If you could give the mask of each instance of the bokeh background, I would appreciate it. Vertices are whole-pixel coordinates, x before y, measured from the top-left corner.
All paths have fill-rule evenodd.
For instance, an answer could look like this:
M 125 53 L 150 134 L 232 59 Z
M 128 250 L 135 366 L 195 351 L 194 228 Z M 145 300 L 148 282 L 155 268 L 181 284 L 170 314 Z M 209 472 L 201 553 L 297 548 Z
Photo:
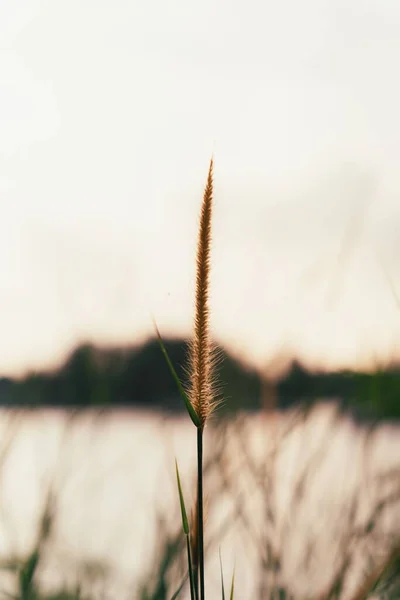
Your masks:
M 0 4 L 0 94 L 1 276 L 2 281 L 0 362 L 3 373 L 18 374 L 46 366 L 56 366 L 76 344 L 86 339 L 101 343 L 131 343 L 153 334 L 150 312 L 154 313 L 164 333 L 189 335 L 191 329 L 194 264 L 198 210 L 210 156 L 215 156 L 215 209 L 212 302 L 215 337 L 234 352 L 264 367 L 277 352 L 305 360 L 309 366 L 365 366 L 398 357 L 399 312 L 388 281 L 398 290 L 399 157 L 399 85 L 395 75 L 399 53 L 400 8 L 396 2 L 286 1 L 278 3 L 250 2 L 55 2 L 19 0 Z
M 173 455 L 184 454 L 187 480 L 192 474 L 189 431 L 176 390 L 154 337 L 153 315 L 179 374 L 185 379 L 186 352 L 192 329 L 198 215 L 210 158 L 215 157 L 215 190 L 211 290 L 211 327 L 221 358 L 218 369 L 224 403 L 210 431 L 214 453 L 209 459 L 211 495 L 218 518 L 210 524 L 210 553 L 215 554 L 224 537 L 216 525 L 225 514 L 232 537 L 225 554 L 227 567 L 233 569 L 235 546 L 244 549 L 238 576 L 238 597 L 288 598 L 290 593 L 312 595 L 322 587 L 326 598 L 344 598 L 353 584 L 335 589 L 308 574 L 323 570 L 337 583 L 349 562 L 366 571 L 398 543 L 396 512 L 380 521 L 384 506 L 396 507 L 400 495 L 398 453 L 400 402 L 400 200 L 400 122 L 399 113 L 400 5 L 394 0 L 284 0 L 274 3 L 256 0 L 146 0 L 0 0 L 0 391 L 3 494 L 0 549 L 5 593 L 42 600 L 53 586 L 58 598 L 138 597 L 142 600 L 166 600 L 180 575 L 179 523 L 173 478 Z M 366 543 L 348 558 L 349 538 L 334 553 L 326 522 Z M 308 478 L 309 471 L 322 474 L 315 491 Z M 218 586 L 219 570 L 210 565 L 210 582 Z M 254 532 L 265 526 L 268 533 L 254 545 Z M 311 449 L 327 462 L 314 466 Z M 315 556 L 336 556 L 322 567 Z M 312 447 L 300 458 L 300 450 L 308 439 Z M 364 539 L 379 530 L 370 549 Z M 295 533 L 289 526 L 301 512 Z M 232 435 L 242 442 L 231 450 Z M 370 496 L 371 489 L 388 495 Z

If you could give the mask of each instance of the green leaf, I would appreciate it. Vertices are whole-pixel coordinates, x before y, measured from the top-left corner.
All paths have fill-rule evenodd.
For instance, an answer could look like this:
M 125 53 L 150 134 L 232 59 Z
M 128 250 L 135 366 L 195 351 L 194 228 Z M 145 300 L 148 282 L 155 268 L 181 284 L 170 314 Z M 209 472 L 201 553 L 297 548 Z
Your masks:
M 175 459 L 176 469 L 176 473 L 179 495 L 181 511 L 182 521 L 183 528 L 185 535 L 189 535 L 189 526 L 187 516 L 184 499 L 181 484 L 178 466 L 177 462 Z
M 33 591 L 34 587 L 34 578 L 40 558 L 40 553 L 38 549 L 35 549 L 26 561 L 21 570 L 19 576 L 20 591 L 23 598 Z
M 232 575 L 231 589 L 230 594 L 230 600 L 234 600 L 234 592 L 235 574 L 235 568 Z
M 176 471 L 177 483 L 178 487 L 181 511 L 183 531 L 184 531 L 186 538 L 187 546 L 188 568 L 189 575 L 190 587 L 191 600 L 195 599 L 194 579 L 192 561 L 191 555 L 190 538 L 189 522 L 188 521 L 182 489 L 179 472 L 177 461 L 175 459 Z
M 225 600 L 224 581 L 223 576 L 222 563 L 221 554 L 221 550 L 219 547 L 220 570 L 221 574 L 221 578 L 222 596 L 222 600 Z
M 180 394 L 185 404 L 185 406 L 192 421 L 197 428 L 201 426 L 201 423 L 199 417 L 193 407 L 184 389 L 180 380 L 170 359 L 161 337 L 160 333 L 156 324 L 154 320 L 154 325 L 161 350 L 165 358 L 172 375 L 177 385 Z

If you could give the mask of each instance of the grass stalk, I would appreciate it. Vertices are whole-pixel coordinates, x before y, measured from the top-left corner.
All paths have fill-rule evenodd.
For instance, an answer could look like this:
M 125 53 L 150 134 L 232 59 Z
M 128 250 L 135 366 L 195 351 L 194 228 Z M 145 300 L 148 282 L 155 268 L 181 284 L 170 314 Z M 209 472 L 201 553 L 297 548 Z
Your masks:
M 221 599 L 224 600 L 225 600 L 225 590 L 224 581 L 222 564 L 221 549 L 219 549 L 220 570 L 221 576 Z
M 212 373 L 214 363 L 209 330 L 209 290 L 211 239 L 211 226 L 213 191 L 213 160 L 211 159 L 201 210 L 197 249 L 196 290 L 195 306 L 194 335 L 190 355 L 191 389 L 189 395 L 193 407 L 200 420 L 200 424 L 197 429 L 197 517 L 199 584 L 199 600 L 205 600 L 204 531 L 203 469 L 203 434 L 205 425 L 215 406 Z
M 212 209 L 213 197 L 213 159 L 211 159 L 202 204 L 197 248 L 194 334 L 189 353 L 190 367 L 190 390 L 186 393 L 170 360 L 157 327 L 154 323 L 159 343 L 170 370 L 185 404 L 188 413 L 197 430 L 197 505 L 192 529 L 196 532 L 192 539 L 193 544 L 192 549 L 193 583 L 191 594 L 194 588 L 195 600 L 205 600 L 204 534 L 203 464 L 203 433 L 207 421 L 216 406 L 213 370 L 215 359 L 210 338 L 209 325 L 209 293 Z M 190 564 L 190 550 L 187 558 Z M 182 508 L 182 497 L 180 489 L 181 506 Z
M 197 488 L 198 508 L 197 512 L 198 520 L 198 547 L 199 569 L 199 580 L 200 600 L 205 600 L 205 587 L 204 564 L 204 527 L 203 504 L 203 430 L 200 426 L 197 430 L 197 457 L 198 461 L 197 484 Z
M 191 553 L 190 536 L 190 531 L 182 488 L 180 478 L 178 465 L 176 460 L 176 475 L 181 509 L 182 525 L 183 529 L 186 539 L 187 550 L 188 568 L 189 579 L 191 600 L 197 600 L 195 593 L 194 581 L 193 564 Z
M 192 512 L 191 519 L 192 524 L 191 533 L 191 545 L 194 583 L 195 593 L 195 599 L 199 600 L 199 569 L 198 567 L 199 563 L 198 554 L 199 556 L 198 535 L 198 509 L 197 494 L 196 497 L 196 501 Z
M 189 536 L 186 536 L 187 550 L 188 564 L 189 576 L 190 590 L 190 594 L 191 600 L 197 600 L 195 587 L 194 576 L 192 561 L 191 552 L 190 540 Z

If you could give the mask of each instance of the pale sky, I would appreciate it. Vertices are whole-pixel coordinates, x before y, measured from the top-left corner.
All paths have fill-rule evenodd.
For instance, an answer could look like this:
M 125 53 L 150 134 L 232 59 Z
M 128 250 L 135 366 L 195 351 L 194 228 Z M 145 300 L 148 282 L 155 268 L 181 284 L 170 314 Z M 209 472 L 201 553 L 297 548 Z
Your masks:
M 140 341 L 153 333 L 150 314 L 154 314 L 164 335 L 187 335 L 191 332 L 195 249 L 199 209 L 211 154 L 215 160 L 215 210 L 212 284 L 212 328 L 218 341 L 260 367 L 286 352 L 312 366 L 364 366 L 400 354 L 400 311 L 393 292 L 400 294 L 400 86 L 397 74 L 400 61 L 400 3 L 396 0 L 240 0 L 0 0 L 0 374 L 16 374 L 57 364 L 80 340 L 114 344 Z

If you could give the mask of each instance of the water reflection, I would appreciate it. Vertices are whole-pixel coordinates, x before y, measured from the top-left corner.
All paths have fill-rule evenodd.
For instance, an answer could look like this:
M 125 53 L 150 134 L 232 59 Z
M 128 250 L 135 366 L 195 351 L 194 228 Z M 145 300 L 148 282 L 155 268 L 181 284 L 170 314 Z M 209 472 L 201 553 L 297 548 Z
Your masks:
M 195 452 L 195 438 L 188 418 L 167 418 L 155 413 L 119 410 L 71 412 L 62 410 L 4 411 L 0 413 L 1 452 L 0 551 L 3 568 L 2 588 L 15 593 L 16 579 L 12 569 L 36 551 L 35 579 L 43 588 L 87 586 L 94 597 L 143 598 L 146 589 L 149 599 L 157 586 L 164 585 L 171 596 L 185 572 L 173 460 L 177 456 L 188 504 L 193 503 Z M 287 588 L 300 596 L 351 598 L 360 576 L 381 560 L 385 553 L 399 538 L 400 478 L 400 439 L 398 426 L 358 424 L 340 413 L 334 404 L 319 404 L 309 414 L 299 411 L 270 414 L 246 414 L 208 427 L 206 442 L 206 493 L 208 497 L 207 543 L 209 594 L 220 593 L 218 546 L 222 551 L 225 575 L 228 580 L 235 564 L 237 598 L 269 598 L 270 589 Z

